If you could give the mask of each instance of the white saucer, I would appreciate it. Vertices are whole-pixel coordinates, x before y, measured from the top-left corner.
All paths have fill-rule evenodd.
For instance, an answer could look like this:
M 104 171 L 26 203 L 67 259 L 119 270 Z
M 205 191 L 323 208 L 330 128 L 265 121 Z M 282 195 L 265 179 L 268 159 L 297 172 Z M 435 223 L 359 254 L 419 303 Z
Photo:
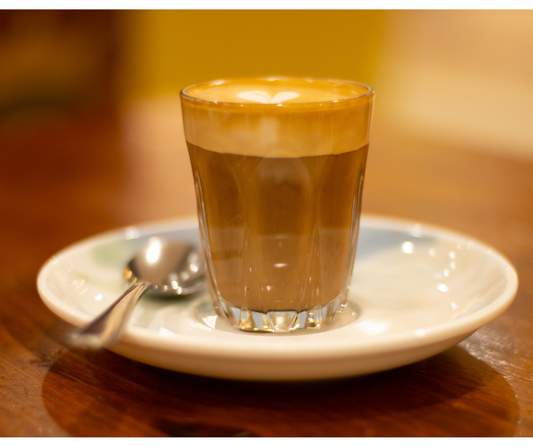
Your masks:
M 182 372 L 223 378 L 253 380 L 312 380 L 364 374 L 397 367 L 432 356 L 456 344 L 504 311 L 511 303 L 516 293 L 518 281 L 515 269 L 500 253 L 470 237 L 427 225 L 394 219 L 363 215 L 358 250 L 348 307 L 334 326 L 322 331 L 297 331 L 288 335 L 246 333 L 234 329 L 215 315 L 207 293 L 182 301 L 167 298 L 145 297 L 138 304 L 131 324 L 122 342 L 112 349 L 116 353 L 147 364 Z M 38 277 L 38 290 L 45 304 L 57 315 L 75 326 L 82 326 L 103 310 L 127 288 L 121 277 L 121 268 L 150 236 L 159 235 L 200 243 L 196 218 L 125 228 L 86 239 L 59 252 L 42 267 Z

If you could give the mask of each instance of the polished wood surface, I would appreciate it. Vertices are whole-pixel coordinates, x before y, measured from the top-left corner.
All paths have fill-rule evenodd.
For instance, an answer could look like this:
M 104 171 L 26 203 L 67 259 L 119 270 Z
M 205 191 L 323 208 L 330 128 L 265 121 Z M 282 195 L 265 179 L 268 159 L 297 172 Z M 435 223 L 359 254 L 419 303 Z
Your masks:
M 0 133 L 0 198 L 2 242 L 0 261 L 0 436 L 533 436 L 533 162 L 484 154 L 481 148 L 461 148 L 387 133 L 385 126 L 375 123 L 362 210 L 439 225 L 474 236 L 504 253 L 519 271 L 520 284 L 516 300 L 506 312 L 455 347 L 426 360 L 397 369 L 363 377 L 307 383 L 270 383 L 238 382 L 191 376 L 144 365 L 107 351 L 92 352 L 69 349 L 66 339 L 71 327 L 48 310 L 37 294 L 35 282 L 39 267 L 58 250 L 81 239 L 106 230 L 159 219 L 195 215 L 193 185 L 177 112 L 173 111 L 177 101 L 172 98 L 128 114 L 100 113 L 52 120 L 45 125 L 7 128 Z

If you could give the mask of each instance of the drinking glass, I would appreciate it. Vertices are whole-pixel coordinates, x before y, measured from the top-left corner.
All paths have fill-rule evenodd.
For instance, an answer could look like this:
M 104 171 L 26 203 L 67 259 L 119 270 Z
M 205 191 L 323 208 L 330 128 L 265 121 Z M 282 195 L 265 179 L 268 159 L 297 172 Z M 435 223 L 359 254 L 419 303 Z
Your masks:
M 370 86 L 350 81 L 278 77 L 216 81 L 186 87 L 181 94 L 184 127 L 195 185 L 201 239 L 207 262 L 210 291 L 216 311 L 234 326 L 246 331 L 286 332 L 306 328 L 321 328 L 342 311 L 347 299 L 355 258 L 374 92 Z

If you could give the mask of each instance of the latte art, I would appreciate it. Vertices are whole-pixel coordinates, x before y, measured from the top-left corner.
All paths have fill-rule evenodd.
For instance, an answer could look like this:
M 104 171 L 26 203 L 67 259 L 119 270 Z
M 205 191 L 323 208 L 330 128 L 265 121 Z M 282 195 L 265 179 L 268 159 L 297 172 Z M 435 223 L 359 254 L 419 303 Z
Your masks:
M 272 97 L 269 93 L 262 91 L 245 91 L 247 92 L 242 92 L 235 95 L 239 98 L 257 102 L 265 104 L 274 104 L 283 102 L 292 99 L 299 97 L 300 95 L 299 93 L 291 92 L 282 92 L 278 93 Z

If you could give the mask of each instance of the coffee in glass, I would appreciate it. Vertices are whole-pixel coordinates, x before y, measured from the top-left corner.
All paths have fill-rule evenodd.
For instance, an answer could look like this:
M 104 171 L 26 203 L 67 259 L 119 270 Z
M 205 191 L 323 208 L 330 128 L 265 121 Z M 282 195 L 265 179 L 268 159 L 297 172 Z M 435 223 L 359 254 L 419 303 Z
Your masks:
M 196 190 L 201 239 L 208 266 L 210 290 L 217 312 L 237 328 L 249 331 L 285 332 L 305 328 L 319 328 L 328 323 L 345 306 L 355 258 L 364 174 L 367 156 L 370 120 L 374 93 L 370 87 L 355 82 L 301 78 L 264 78 L 218 81 L 190 86 L 181 94 L 184 126 Z

